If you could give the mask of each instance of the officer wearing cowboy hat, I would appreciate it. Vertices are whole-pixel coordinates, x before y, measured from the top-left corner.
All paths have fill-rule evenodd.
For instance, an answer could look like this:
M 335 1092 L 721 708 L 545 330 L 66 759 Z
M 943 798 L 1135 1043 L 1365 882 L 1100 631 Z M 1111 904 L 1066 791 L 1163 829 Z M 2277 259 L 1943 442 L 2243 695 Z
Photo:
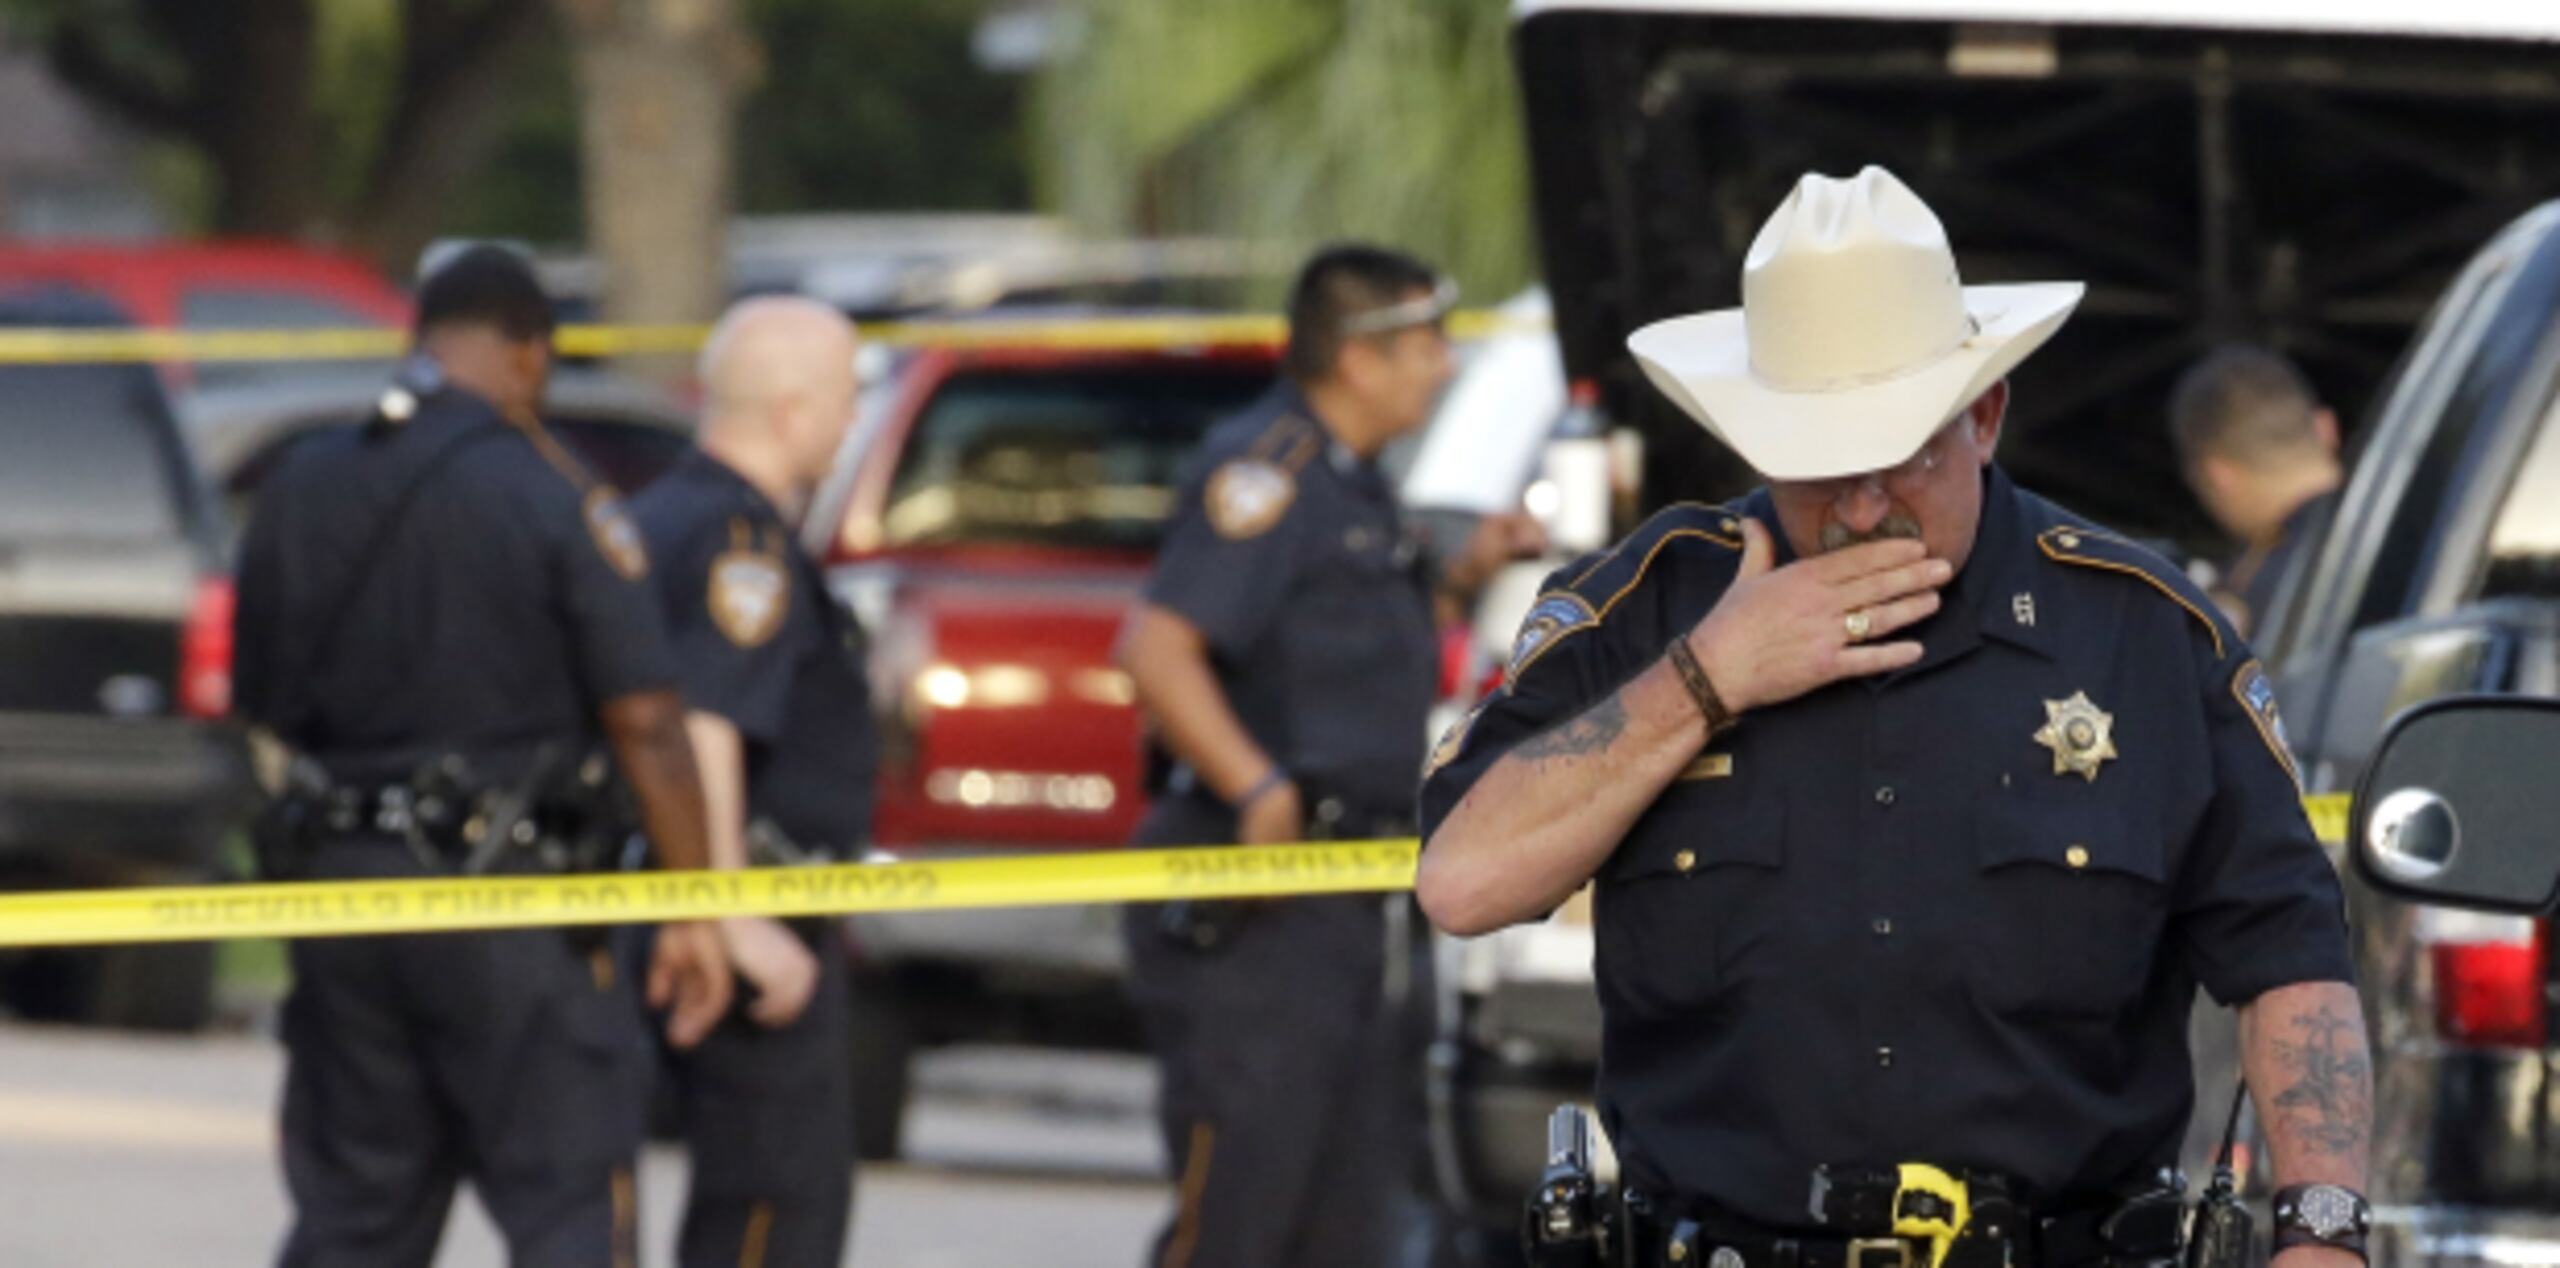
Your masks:
M 1598 1105 L 1621 1161 L 1632 1263 L 1712 1262 L 1720 1268 L 1891 1268 L 1913 1262 L 2034 1268 L 2164 1259 L 2175 1252 L 2177 1200 L 2164 1184 L 2195 1100 L 2185 1024 L 2196 988 L 2239 1011 L 2244 1067 L 2276 1170 L 2278 1268 L 2340 1268 L 2360 1258 L 2371 1076 L 2335 874 L 2305 819 L 2271 688 L 2244 641 L 2179 571 L 2117 535 L 2013 484 L 1993 460 L 2010 394 L 2004 376 L 2061 325 L 2083 293 L 2079 284 L 1963 287 L 1939 220 L 1899 179 L 1873 166 L 1849 180 L 1805 176 L 1746 257 L 1741 309 L 1675 318 L 1636 331 L 1628 345 L 1657 387 L 1761 473 L 1765 486 L 1729 507 L 1673 506 L 1614 549 L 1555 573 L 1519 636 L 1505 687 L 1441 742 L 1422 785 L 1421 904 L 1441 929 L 1467 936 L 1538 918 L 1590 883 L 1605 1042 Z

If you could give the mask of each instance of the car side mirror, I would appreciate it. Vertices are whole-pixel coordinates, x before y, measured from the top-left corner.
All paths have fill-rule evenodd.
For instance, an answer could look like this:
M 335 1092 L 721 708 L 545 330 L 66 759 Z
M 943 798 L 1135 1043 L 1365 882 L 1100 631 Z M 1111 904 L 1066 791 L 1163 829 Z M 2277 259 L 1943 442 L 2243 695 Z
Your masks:
M 2515 914 L 2540 914 L 2560 905 L 2560 699 L 2471 695 L 2432 702 L 2401 714 L 2389 727 L 2354 796 L 2349 838 L 2358 869 L 2375 887 L 2408 900 Z

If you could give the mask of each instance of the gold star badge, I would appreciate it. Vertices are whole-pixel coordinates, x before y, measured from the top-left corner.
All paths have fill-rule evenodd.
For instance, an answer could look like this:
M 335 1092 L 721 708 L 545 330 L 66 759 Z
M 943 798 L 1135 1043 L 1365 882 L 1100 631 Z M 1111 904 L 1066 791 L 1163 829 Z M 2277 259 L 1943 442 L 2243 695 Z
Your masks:
M 2113 716 L 2097 707 L 2084 692 L 2075 692 L 2068 700 L 2044 702 L 2049 720 L 2032 738 L 2054 752 L 2054 775 L 2079 774 L 2093 783 L 2104 761 L 2119 757 L 2111 738 Z

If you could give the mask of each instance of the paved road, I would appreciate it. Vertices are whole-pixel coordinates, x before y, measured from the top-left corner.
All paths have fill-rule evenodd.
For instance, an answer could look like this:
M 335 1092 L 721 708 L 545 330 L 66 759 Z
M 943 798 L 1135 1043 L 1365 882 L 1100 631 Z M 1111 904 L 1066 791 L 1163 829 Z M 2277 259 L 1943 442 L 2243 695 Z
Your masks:
M 281 1077 L 281 1050 L 265 1038 L 232 1036 L 174 1040 L 0 1025 L 0 1264 L 15 1268 L 208 1268 L 268 1263 L 287 1212 L 276 1166 L 271 1112 Z M 907 1126 L 910 1162 L 865 1171 L 860 1181 L 852 1262 L 870 1268 L 959 1268 L 1011 1263 L 1056 1268 L 1129 1268 L 1170 1206 L 1147 1113 L 1152 1081 L 1143 1063 L 1127 1058 L 964 1050 L 935 1055 L 919 1072 L 919 1096 Z M 684 1181 L 681 1154 L 660 1146 L 644 1159 L 641 1184 L 648 1264 L 665 1264 Z M 504 1261 L 494 1233 L 474 1203 L 459 1205 L 439 1264 L 450 1268 L 498 1268 Z

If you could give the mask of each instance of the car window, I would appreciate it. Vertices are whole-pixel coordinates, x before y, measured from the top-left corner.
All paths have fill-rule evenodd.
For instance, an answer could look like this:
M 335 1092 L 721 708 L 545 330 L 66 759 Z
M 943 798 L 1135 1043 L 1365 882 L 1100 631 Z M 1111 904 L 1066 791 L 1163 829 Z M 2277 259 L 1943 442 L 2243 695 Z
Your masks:
M 2479 408 L 2477 362 L 2514 351 L 2499 339 L 2496 319 L 2525 264 L 2556 217 L 2539 211 L 2512 225 L 2467 265 L 2422 326 L 2396 373 L 2379 396 L 2375 421 L 2364 430 L 2349 464 L 2353 473 L 2334 514 L 2301 553 L 2299 584 L 2275 621 L 2258 631 L 2257 647 L 2273 664 L 2287 666 L 2341 645 L 2351 631 L 2402 616 L 2415 595 L 2419 557 L 2451 484 L 2466 468 L 2465 455 Z
M 1151 550 L 1172 507 L 1176 472 L 1215 421 L 1246 406 L 1272 385 L 1272 373 L 1263 367 L 1207 364 L 1094 367 L 1028 372 L 967 371 L 946 381 L 914 425 L 891 483 L 882 532 L 887 545 L 1019 544 Z
M 601 415 L 550 413 L 545 425 L 598 476 L 626 495 L 638 491 L 672 466 L 692 444 L 688 435 L 646 422 Z
M 263 286 L 204 284 L 188 287 L 180 296 L 179 321 L 184 328 L 200 330 L 303 330 L 375 328 L 385 325 L 381 320 L 346 304 L 305 291 Z M 208 361 L 195 368 L 194 380 L 199 386 L 267 379 L 308 368 L 306 362 Z M 390 359 L 340 364 L 389 367 Z
M 2555 403 L 2542 419 L 2523 462 L 2518 467 L 2491 528 L 2486 549 L 2486 561 L 2475 597 L 2483 600 L 2510 597 L 2560 598 L 2560 403 Z
M 183 479 L 165 400 L 151 371 L 137 366 L 99 365 L 0 365 L 0 540 L 22 541 L 44 539 L 119 540 L 167 538 L 184 535 Z
M 674 464 L 692 443 L 685 434 L 648 423 L 604 415 L 572 413 L 548 416 L 546 427 L 596 475 L 626 495 L 641 489 Z M 298 446 L 346 420 L 338 416 L 296 424 L 234 467 L 221 490 L 226 514 L 235 534 L 246 524 L 262 485 L 279 469 Z

